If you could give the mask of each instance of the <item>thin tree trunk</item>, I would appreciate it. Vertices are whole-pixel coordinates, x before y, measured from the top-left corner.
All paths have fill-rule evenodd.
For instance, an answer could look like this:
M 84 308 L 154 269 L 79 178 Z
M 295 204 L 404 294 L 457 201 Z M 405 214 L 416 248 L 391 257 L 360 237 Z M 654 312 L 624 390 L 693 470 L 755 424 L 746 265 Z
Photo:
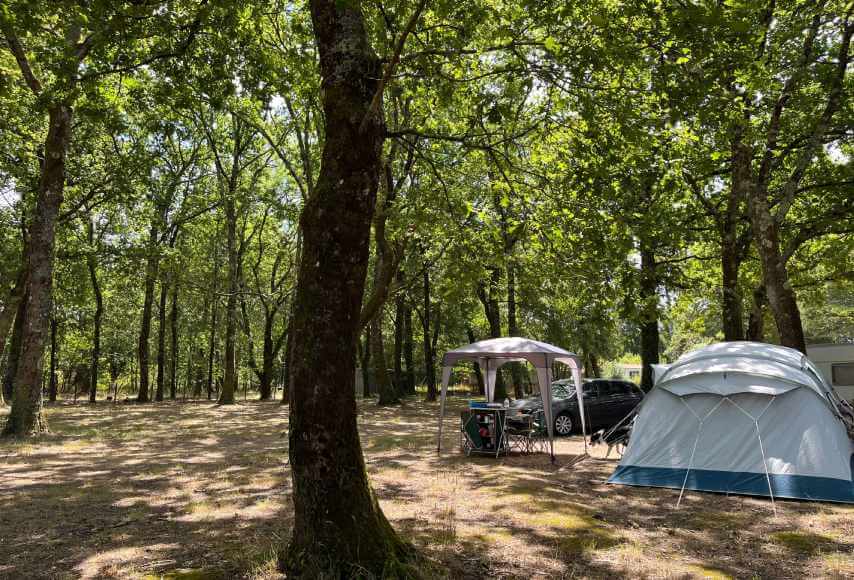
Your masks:
M 398 575 L 398 560 L 406 550 L 382 512 L 368 482 L 356 422 L 357 413 L 354 390 L 356 349 L 368 258 L 370 229 L 381 165 L 380 158 L 384 133 L 381 105 L 377 114 L 371 110 L 382 68 L 369 43 L 359 1 L 313 0 L 309 1 L 320 60 L 325 130 L 321 167 L 314 193 L 303 209 L 301 221 L 304 244 L 298 279 L 291 331 L 300 339 L 293 341 L 289 446 L 293 488 L 294 518 L 292 538 L 279 566 L 291 577 L 315 578 L 321 576 L 339 577 Z M 335 400 L 335 412 L 330 412 L 329 403 Z
M 435 372 L 435 355 L 432 350 L 431 331 L 431 287 L 429 274 L 429 270 L 425 266 L 423 274 L 423 313 L 422 320 L 423 342 L 425 374 L 425 380 L 427 387 L 427 392 L 426 401 L 434 401 L 437 399 L 437 390 Z
M 43 357 L 52 307 L 54 252 L 56 223 L 63 198 L 66 153 L 72 130 L 72 113 L 70 105 L 54 104 L 49 107 L 49 125 L 45 145 L 45 153 L 36 207 L 30 227 L 27 249 L 28 283 L 28 294 L 21 339 L 22 346 L 15 378 L 12 405 L 3 434 L 22 436 L 47 431 L 47 424 L 42 413 L 42 394 L 41 385 Z
M 97 399 L 97 392 L 101 343 L 101 332 L 103 312 L 103 298 L 102 293 L 97 275 L 97 264 L 94 245 L 94 225 L 90 219 L 88 226 L 89 255 L 87 257 L 87 263 L 96 306 L 94 317 L 93 345 L 91 363 L 91 381 L 89 395 L 89 401 L 94 404 Z
M 174 401 L 177 397 L 177 393 L 178 381 L 177 377 L 179 359 L 178 326 L 179 306 L 178 308 L 179 290 L 177 280 L 175 280 L 172 285 L 170 314 L 169 316 L 170 338 L 169 375 L 170 395 L 170 399 Z
M 0 314 L 0 359 L 2 359 L 5 349 L 7 339 L 15 318 L 21 298 L 25 290 L 26 280 L 26 268 L 22 265 L 19 270 L 15 285 L 12 290 Z
M 151 330 L 151 321 L 153 314 L 154 293 L 158 267 L 157 245 L 159 236 L 157 222 L 158 218 L 154 216 L 150 230 L 144 287 L 144 299 L 138 344 L 138 354 L 139 384 L 137 398 L 137 402 L 143 403 L 150 401 L 149 382 L 149 342 Z
M 747 340 L 760 342 L 764 342 L 764 308 L 767 303 L 764 286 L 761 282 L 753 291 L 752 300 L 752 305 L 749 317 L 747 335 Z
M 21 352 L 24 317 L 27 301 L 26 290 L 18 304 L 12 330 L 12 334 L 6 359 L 3 378 L 3 396 L 8 403 L 11 403 L 13 396 L 15 377 Z
M 726 211 L 722 214 L 719 224 L 721 243 L 722 298 L 721 308 L 722 316 L 722 328 L 725 341 L 736 341 L 744 339 L 744 324 L 743 299 L 739 287 L 739 271 L 741 266 L 743 249 L 739 247 L 738 224 L 743 203 L 751 186 L 751 167 L 753 152 L 743 141 L 743 127 L 739 122 L 735 128 L 732 144 L 731 181 L 727 202 Z
M 393 353 L 393 379 L 394 387 L 400 396 L 405 396 L 407 393 L 404 379 L 402 359 L 403 353 L 404 331 L 405 301 L 403 292 L 398 291 L 395 297 L 394 338 Z M 396 277 L 400 288 L 403 281 L 402 271 L 398 270 Z
M 58 360 L 57 353 L 57 329 L 58 325 L 55 317 L 51 317 L 50 324 L 50 351 L 49 374 L 49 402 L 56 402 L 58 391 L 57 365 Z
M 490 275 L 488 286 L 482 282 L 478 287 L 478 296 L 484 308 L 485 313 L 489 326 L 490 338 L 498 338 L 502 336 L 501 326 L 500 311 L 498 299 L 501 272 L 499 268 L 489 267 Z M 494 400 L 501 401 L 507 397 L 507 392 L 501 369 L 497 370 L 495 377 Z
M 389 405 L 398 404 L 400 401 L 399 395 L 388 374 L 383 336 L 383 310 L 381 306 L 371 323 L 369 332 L 372 343 L 371 349 L 373 354 L 374 366 L 378 389 L 378 405 Z
M 507 263 L 507 289 L 508 311 L 508 332 L 510 337 L 516 337 L 520 335 L 517 319 L 516 289 L 515 268 L 511 263 Z M 523 376 L 519 363 L 511 363 L 511 374 L 513 382 L 514 392 L 515 398 L 519 399 L 524 397 Z
M 658 287 L 655 258 L 653 251 L 642 240 L 641 247 L 640 298 L 641 302 L 641 352 L 642 366 L 641 387 L 646 393 L 653 387 L 653 381 L 652 364 L 659 364 L 659 345 L 660 341 L 658 323 Z
M 156 384 L 155 401 L 162 402 L 164 398 L 166 371 L 166 350 L 167 302 L 169 287 L 168 274 L 161 279 L 158 314 L 157 356 L 156 359 Z
M 228 256 L 228 294 L 226 302 L 226 318 L 224 376 L 223 386 L 217 404 L 234 404 L 237 384 L 236 355 L 237 307 L 239 283 L 237 236 L 237 215 L 233 191 L 230 191 L 226 199 L 227 252 Z
M 474 369 L 478 390 L 478 395 L 485 395 L 485 386 L 483 374 L 479 363 L 475 362 L 474 365 Z M 471 327 L 467 327 L 467 337 L 470 343 L 476 342 L 476 337 Z
M 207 399 L 211 401 L 213 390 L 213 382 L 216 335 L 218 303 L 216 292 L 216 269 L 214 272 L 214 281 L 212 297 L 211 312 L 211 319 L 209 337 L 208 362 L 207 377 L 206 385 Z
M 264 334 L 263 338 L 262 369 L 259 378 L 259 382 L 260 400 L 266 401 L 271 399 L 273 387 L 274 364 L 276 353 L 274 348 L 273 327 L 275 317 L 273 312 L 265 316 Z
M 406 367 L 405 380 L 405 388 L 407 393 L 411 395 L 415 395 L 415 378 L 414 355 L 414 334 L 412 320 L 412 308 L 408 303 L 405 307 L 404 318 L 404 330 L 403 328 L 404 339 L 403 356 Z

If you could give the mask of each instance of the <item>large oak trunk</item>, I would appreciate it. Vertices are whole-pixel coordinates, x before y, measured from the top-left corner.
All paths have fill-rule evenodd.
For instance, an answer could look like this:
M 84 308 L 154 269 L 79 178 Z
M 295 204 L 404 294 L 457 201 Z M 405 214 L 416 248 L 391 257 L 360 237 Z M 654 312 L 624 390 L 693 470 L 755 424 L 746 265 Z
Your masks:
M 292 341 L 290 384 L 290 418 L 289 453 L 292 469 L 294 512 L 293 535 L 280 563 L 290 577 L 353 577 L 357 575 L 396 575 L 396 563 L 404 548 L 383 514 L 368 482 L 356 424 L 357 415 L 354 390 L 355 356 L 368 257 L 369 234 L 378 183 L 384 127 L 380 115 L 366 117 L 381 74 L 380 63 L 368 42 L 358 1 L 312 0 L 310 5 L 321 65 L 323 107 L 326 125 L 320 174 L 312 196 L 306 203 L 301 218 L 303 245 L 291 332 L 299 339 Z
M 41 386 L 43 357 L 52 306 L 52 292 L 56 222 L 62 201 L 65 178 L 65 159 L 72 128 L 72 112 L 69 106 L 62 104 L 53 104 L 49 110 L 49 126 L 45 144 L 45 152 L 37 203 L 30 229 L 27 247 L 28 293 L 21 337 L 21 351 L 15 376 L 11 410 L 4 431 L 8 435 L 28 435 L 48 430 L 42 412 L 42 391 Z

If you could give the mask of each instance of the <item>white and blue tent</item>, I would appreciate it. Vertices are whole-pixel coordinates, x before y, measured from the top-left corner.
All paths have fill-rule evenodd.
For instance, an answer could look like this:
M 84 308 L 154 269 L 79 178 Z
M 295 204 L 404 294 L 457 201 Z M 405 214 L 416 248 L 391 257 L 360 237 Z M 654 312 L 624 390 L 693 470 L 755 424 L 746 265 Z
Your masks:
M 784 347 L 752 342 L 717 343 L 684 355 L 672 365 L 656 365 L 654 386 L 641 405 L 626 452 L 608 483 L 681 489 L 679 502 L 685 489 L 784 498 L 854 503 L 854 447 L 850 405 L 841 401 L 816 368 L 801 352 Z

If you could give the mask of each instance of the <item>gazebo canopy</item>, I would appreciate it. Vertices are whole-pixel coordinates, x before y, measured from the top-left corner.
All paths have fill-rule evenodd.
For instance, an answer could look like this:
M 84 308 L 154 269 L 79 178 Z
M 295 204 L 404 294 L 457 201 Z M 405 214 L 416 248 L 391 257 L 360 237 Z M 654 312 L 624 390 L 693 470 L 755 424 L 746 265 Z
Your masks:
M 452 366 L 459 361 L 469 360 L 480 363 L 484 359 L 501 360 L 501 364 L 513 361 L 527 361 L 537 368 L 543 368 L 550 367 L 553 361 L 561 362 L 573 368 L 578 367 L 578 358 L 575 354 L 556 346 L 531 339 L 519 337 L 504 337 L 484 340 L 460 347 L 446 352 L 443 358 L 443 366 Z
M 442 387 L 439 423 L 438 450 L 441 451 L 441 440 L 446 396 L 453 366 L 462 361 L 477 362 L 486 373 L 486 395 L 489 402 L 494 400 L 495 381 L 498 368 L 508 362 L 529 362 L 536 368 L 547 429 L 549 435 L 552 460 L 554 457 L 551 376 L 552 363 L 559 362 L 571 367 L 575 384 L 583 435 L 586 443 L 586 422 L 581 385 L 581 365 L 577 355 L 554 345 L 522 337 L 504 337 L 484 340 L 447 351 L 443 357 Z

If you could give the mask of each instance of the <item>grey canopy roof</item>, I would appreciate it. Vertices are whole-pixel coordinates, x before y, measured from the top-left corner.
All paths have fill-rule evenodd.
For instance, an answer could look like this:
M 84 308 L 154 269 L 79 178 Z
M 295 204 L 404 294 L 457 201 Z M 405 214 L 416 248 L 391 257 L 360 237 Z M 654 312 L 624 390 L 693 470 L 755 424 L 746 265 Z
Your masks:
M 574 368 L 578 368 L 578 357 L 573 353 L 550 344 L 522 337 L 504 337 L 484 340 L 456 348 L 445 353 L 442 363 L 445 367 L 452 366 L 459 361 L 472 361 L 479 362 L 485 359 L 499 359 L 504 362 L 517 361 L 527 361 L 537 368 L 543 368 L 550 367 L 553 361 L 561 362 Z

